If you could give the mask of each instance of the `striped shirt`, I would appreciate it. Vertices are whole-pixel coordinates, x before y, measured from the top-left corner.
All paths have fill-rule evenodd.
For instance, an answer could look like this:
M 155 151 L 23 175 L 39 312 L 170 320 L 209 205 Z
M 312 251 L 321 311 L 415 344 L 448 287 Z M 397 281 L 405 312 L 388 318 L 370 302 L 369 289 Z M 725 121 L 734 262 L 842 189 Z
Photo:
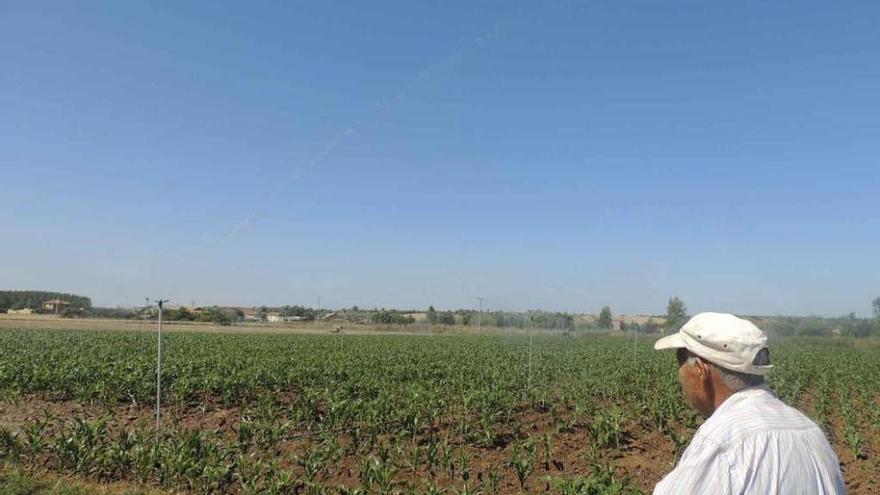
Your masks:
M 786 405 L 772 394 L 764 385 L 743 390 L 730 396 L 699 428 L 675 469 L 656 485 L 653 495 L 680 494 L 778 494 L 819 495 L 846 494 L 838 459 L 820 428 L 799 411 Z

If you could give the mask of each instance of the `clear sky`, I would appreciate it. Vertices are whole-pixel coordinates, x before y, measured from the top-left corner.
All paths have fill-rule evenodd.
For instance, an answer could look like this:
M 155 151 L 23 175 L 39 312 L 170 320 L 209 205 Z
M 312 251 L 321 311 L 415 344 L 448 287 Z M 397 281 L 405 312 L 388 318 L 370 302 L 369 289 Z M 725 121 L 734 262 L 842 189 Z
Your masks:
M 2 2 L 0 13 L 0 288 L 45 289 L 83 293 L 104 306 L 138 304 L 147 296 L 204 304 L 293 304 L 366 307 L 474 307 L 482 295 L 490 308 L 592 312 L 609 303 L 615 312 L 663 313 L 669 295 L 680 295 L 691 311 L 712 310 L 757 314 L 869 314 L 871 299 L 880 295 L 880 3 L 650 1 L 396 2 Z

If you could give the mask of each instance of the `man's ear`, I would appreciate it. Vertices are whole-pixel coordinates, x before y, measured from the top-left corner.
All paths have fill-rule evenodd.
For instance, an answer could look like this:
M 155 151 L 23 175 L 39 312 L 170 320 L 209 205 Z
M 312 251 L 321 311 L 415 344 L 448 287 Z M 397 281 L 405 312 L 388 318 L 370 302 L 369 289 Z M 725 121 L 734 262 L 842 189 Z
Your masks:
M 711 372 L 709 363 L 704 360 L 700 357 L 696 357 L 697 370 L 701 380 L 706 381 L 711 381 Z

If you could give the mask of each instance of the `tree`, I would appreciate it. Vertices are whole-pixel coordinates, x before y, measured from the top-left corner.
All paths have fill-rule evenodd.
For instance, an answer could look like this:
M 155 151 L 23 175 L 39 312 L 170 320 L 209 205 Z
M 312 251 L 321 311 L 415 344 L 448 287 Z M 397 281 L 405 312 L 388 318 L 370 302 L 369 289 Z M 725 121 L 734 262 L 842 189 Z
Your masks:
M 225 326 L 232 324 L 232 318 L 219 308 L 217 307 L 205 308 L 201 313 L 197 315 L 197 320 L 203 322 L 209 322 Z M 184 307 L 180 309 L 190 316 L 187 318 L 191 320 L 196 320 L 196 315 L 186 312 Z
M 471 312 L 467 311 L 462 313 L 461 322 L 462 320 L 462 325 L 467 326 L 469 326 L 471 322 L 472 316 Z
M 378 311 L 375 311 L 370 315 L 374 323 L 382 324 L 407 325 L 412 323 L 415 321 L 413 317 L 408 315 L 404 315 L 397 311 L 391 310 L 385 310 L 384 308 Z
M 666 316 L 666 327 L 677 331 L 686 321 L 688 319 L 687 310 L 682 300 L 676 296 L 669 299 Z
M 612 315 L 610 307 L 606 305 L 601 310 L 598 319 L 598 324 L 599 328 L 604 329 L 609 329 L 613 327 Z
M 169 315 L 168 320 L 176 319 L 174 320 L 192 321 L 195 315 L 194 315 L 184 307 L 180 307 L 176 312 L 173 317 Z M 168 312 L 171 313 L 173 310 Z
M 426 314 L 427 319 L 430 324 L 435 324 L 437 320 L 437 314 L 435 309 L 431 304 L 431 307 L 430 305 Z
M 456 322 L 454 314 L 450 311 L 444 311 L 438 315 L 437 321 L 441 324 L 446 325 L 455 325 Z
M 872 301 L 874 317 L 879 320 L 880 320 L 880 297 L 877 297 Z
M 843 334 L 850 337 L 866 337 L 872 334 L 874 327 L 874 322 L 868 319 L 857 318 L 854 313 L 851 313 L 841 319 L 841 325 Z

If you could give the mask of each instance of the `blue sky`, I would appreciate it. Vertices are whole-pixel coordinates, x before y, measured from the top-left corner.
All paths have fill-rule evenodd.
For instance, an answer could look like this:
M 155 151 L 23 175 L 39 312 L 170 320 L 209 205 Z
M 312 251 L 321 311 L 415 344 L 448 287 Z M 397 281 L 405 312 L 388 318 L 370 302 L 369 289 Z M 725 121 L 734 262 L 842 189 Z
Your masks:
M 207 304 L 315 304 L 319 294 L 326 306 L 473 307 L 482 295 L 491 308 L 592 312 L 607 303 L 617 312 L 661 313 L 670 294 L 682 296 L 691 311 L 713 310 L 755 314 L 869 314 L 871 299 L 880 295 L 877 255 L 880 238 L 880 63 L 880 7 L 877 3 L 689 2 L 400 2 L 359 3 L 7 2 L 0 9 L 0 170 L 3 186 L 0 196 L 0 287 L 61 290 L 87 294 L 100 306 L 138 304 L 146 296 Z

